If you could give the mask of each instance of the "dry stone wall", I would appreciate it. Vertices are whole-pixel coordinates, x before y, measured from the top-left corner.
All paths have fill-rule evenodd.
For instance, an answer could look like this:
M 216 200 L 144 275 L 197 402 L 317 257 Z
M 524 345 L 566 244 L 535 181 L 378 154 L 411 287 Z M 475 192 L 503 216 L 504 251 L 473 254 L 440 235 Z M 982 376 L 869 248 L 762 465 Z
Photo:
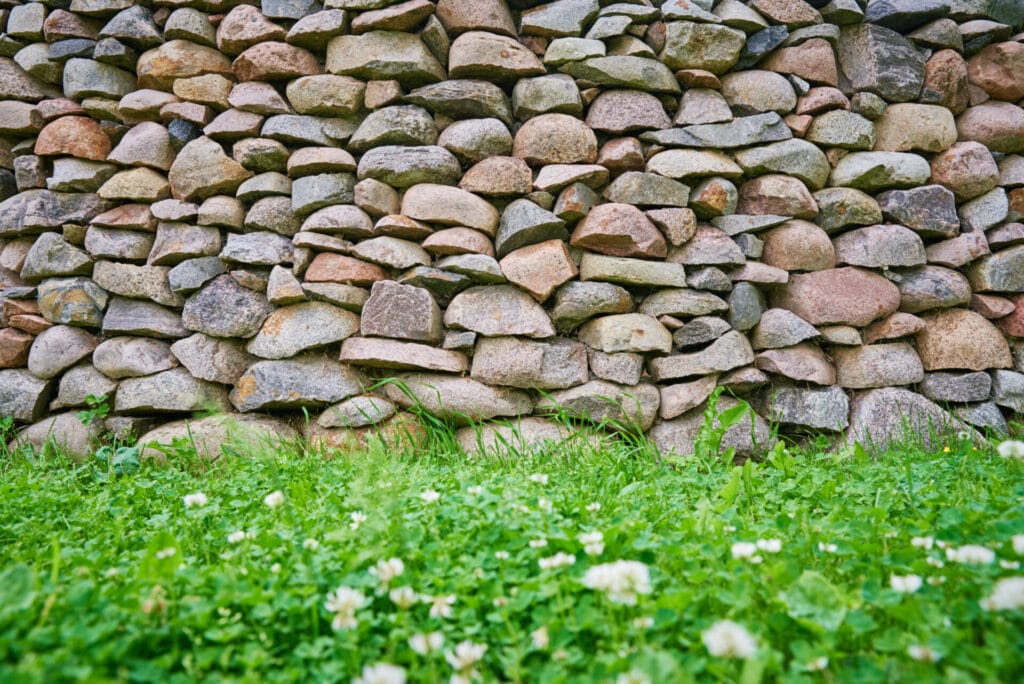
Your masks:
M 307 410 L 311 438 L 349 445 L 374 430 L 400 434 L 414 400 L 440 418 L 519 422 L 527 440 L 564 436 L 551 412 L 641 426 L 661 449 L 689 453 L 707 398 L 717 385 L 747 399 L 759 414 L 726 440 L 745 456 L 767 441 L 769 420 L 789 432 L 863 439 L 944 422 L 1002 432 L 1024 403 L 1024 7 L 1017 0 L 554 0 L 328 0 L 200 1 L 50 0 L 0 3 L 0 412 L 25 427 L 19 439 L 38 444 L 49 435 L 80 453 L 105 432 L 168 440 L 183 433 L 182 419 L 212 408 L 254 430 L 291 436 Z M 87 428 L 74 417 L 92 395 L 107 395 L 113 412 Z M 226 429 L 220 417 L 193 425 L 215 436 Z M 388 376 L 402 383 L 373 387 Z

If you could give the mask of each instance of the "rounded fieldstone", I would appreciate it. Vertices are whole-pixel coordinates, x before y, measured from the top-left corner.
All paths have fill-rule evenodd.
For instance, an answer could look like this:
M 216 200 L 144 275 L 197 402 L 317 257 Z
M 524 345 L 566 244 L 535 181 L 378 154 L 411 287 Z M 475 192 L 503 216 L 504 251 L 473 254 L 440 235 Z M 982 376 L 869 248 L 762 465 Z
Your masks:
M 521 158 L 531 165 L 588 163 L 595 163 L 597 155 L 597 140 L 593 131 L 583 122 L 571 116 L 563 114 L 545 114 L 531 119 L 522 126 L 515 136 L 513 151 L 513 156 Z

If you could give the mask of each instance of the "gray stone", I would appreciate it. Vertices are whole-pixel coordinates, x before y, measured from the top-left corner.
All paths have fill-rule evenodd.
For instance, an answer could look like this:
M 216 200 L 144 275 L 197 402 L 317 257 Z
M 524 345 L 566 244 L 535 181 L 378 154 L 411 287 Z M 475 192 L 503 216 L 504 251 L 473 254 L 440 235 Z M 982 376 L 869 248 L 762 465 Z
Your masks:
M 588 361 L 586 348 L 581 343 L 568 340 L 555 340 L 551 342 L 540 342 L 509 337 L 482 338 L 477 345 L 470 374 L 473 379 L 491 385 L 547 390 L 564 389 L 585 383 L 588 379 Z
M 754 350 L 784 348 L 820 336 L 816 328 L 792 312 L 782 308 L 773 308 L 763 312 L 751 336 L 751 342 Z
M 499 259 L 522 247 L 552 239 L 567 240 L 569 236 L 564 221 L 551 212 L 526 199 L 518 199 L 510 203 L 502 213 L 495 241 L 496 254 Z
M 194 226 L 180 223 L 162 222 L 158 226 L 153 247 L 148 260 L 149 265 L 175 265 L 189 258 L 218 255 L 222 247 L 222 234 L 216 227 Z
M 441 349 L 425 344 L 392 340 L 356 337 L 348 339 L 342 344 L 340 360 L 350 365 L 393 370 L 415 370 L 458 373 L 465 373 L 469 366 L 468 358 L 460 352 Z
M 171 347 L 171 351 L 191 375 L 197 378 L 217 383 L 235 385 L 245 371 L 256 359 L 245 352 L 241 343 L 233 340 L 218 339 L 198 333 L 174 342 Z
M 30 280 L 39 280 L 43 278 L 55 276 L 89 275 L 92 271 L 93 261 L 85 252 L 71 244 L 61 235 L 54 233 L 45 233 L 38 237 L 26 255 L 21 271 L 21 277 Z
M 930 166 L 924 158 L 916 154 L 893 152 L 853 152 L 840 159 L 833 170 L 831 180 L 833 185 L 853 187 L 870 193 L 893 188 L 907 188 L 925 185 L 932 174 Z
M 954 432 L 964 429 L 964 424 L 943 410 L 937 405 L 918 394 L 905 389 L 888 387 L 857 394 L 851 403 L 850 426 L 846 434 L 847 443 L 859 442 L 871 450 L 882 450 L 895 446 L 903 445 L 910 441 L 921 444 L 925 448 L 936 449 L 942 446 Z
M 372 396 L 357 396 L 324 410 L 316 423 L 323 428 L 358 428 L 381 423 L 395 415 L 397 409 L 393 403 L 383 398 Z
M 245 338 L 255 335 L 273 308 L 265 297 L 239 285 L 230 275 L 222 275 L 212 281 L 186 301 L 182 315 L 182 322 L 187 329 L 216 337 Z
M 348 148 L 355 152 L 363 152 L 375 147 L 386 145 L 411 146 L 437 144 L 438 131 L 433 119 L 428 112 L 419 106 L 408 105 L 384 107 L 369 114 L 362 122 L 349 141 Z
M 1000 187 L 992 190 L 961 205 L 958 212 L 962 228 L 964 232 L 984 231 L 997 225 L 1007 218 L 1009 207 L 1006 191 Z
M 660 406 L 660 394 L 653 384 L 643 383 L 633 386 L 619 385 L 601 380 L 594 380 L 570 389 L 552 391 L 535 406 L 538 413 L 564 413 L 574 418 L 585 420 L 614 429 L 640 430 L 645 431 L 653 424 Z
M 152 302 L 121 297 L 113 297 L 104 316 L 102 328 L 104 335 L 111 336 L 121 334 L 138 335 L 161 338 L 179 338 L 187 336 L 188 332 L 184 326 L 179 313 Z
M 745 34 L 740 30 L 717 24 L 680 21 L 666 23 L 665 42 L 660 58 L 671 69 L 703 69 L 718 75 L 726 72 L 736 64 L 746 40 Z
M 709 316 L 701 316 L 687 322 L 673 334 L 674 345 L 681 349 L 697 346 L 704 346 L 719 338 L 732 329 L 729 323 L 721 318 Z
M 913 347 L 905 343 L 899 342 L 857 347 L 837 347 L 831 350 L 836 369 L 836 384 L 842 388 L 861 389 L 913 384 L 921 382 L 924 378 L 924 370 L 919 357 Z
M 363 307 L 360 325 L 361 334 L 365 336 L 389 337 L 433 343 L 439 343 L 443 336 L 440 310 L 436 302 L 427 290 L 409 285 L 403 285 L 390 281 L 379 281 L 373 285 L 370 296 Z
M 182 367 L 147 376 L 128 378 L 121 381 L 115 399 L 114 409 L 119 413 L 130 414 L 169 413 L 184 413 L 200 411 L 225 411 L 230 409 L 226 389 L 219 385 L 194 378 Z
M 388 383 L 384 388 L 387 398 L 403 408 L 417 407 L 437 417 L 452 419 L 462 423 L 496 418 L 529 415 L 533 409 L 533 402 L 527 392 L 511 388 L 494 388 L 469 378 L 462 378 L 449 375 L 426 373 L 398 374 L 396 383 Z
M 627 313 L 604 316 L 590 320 L 581 327 L 577 335 L 580 341 L 592 348 L 608 353 L 627 352 L 636 352 L 640 353 L 652 351 L 664 353 L 670 352 L 672 348 L 671 333 L 652 316 L 639 313 Z
M 49 449 L 55 449 L 60 453 L 81 461 L 87 460 L 101 440 L 101 430 L 97 424 L 83 425 L 75 413 L 63 413 L 43 420 L 25 428 L 8 447 L 13 450 L 30 447 L 37 453 L 43 453 Z
M 325 66 L 330 73 L 352 76 L 366 80 L 397 80 L 407 87 L 413 87 L 444 80 L 446 76 L 445 70 L 417 35 L 392 31 L 372 31 L 358 36 L 343 35 L 333 38 L 328 44 Z
M 564 36 L 578 36 L 584 31 L 587 25 L 598 16 L 599 4 L 596 0 L 558 0 L 523 12 L 519 29 L 523 34 L 553 38 Z
M 8 416 L 21 423 L 29 423 L 39 420 L 46 412 L 48 403 L 54 384 L 46 379 L 39 378 L 27 369 L 0 369 L 0 415 Z
M 178 366 L 178 361 L 172 353 L 169 345 L 165 342 L 143 337 L 117 337 L 104 341 L 93 350 L 92 360 L 94 368 L 110 378 L 119 379 L 129 377 L 140 377 L 171 369 Z
M 225 272 L 224 266 L 218 257 L 201 257 L 184 261 L 172 268 L 167 275 L 168 285 L 173 292 L 184 294 L 189 294 L 199 289 L 209 281 Z
M 348 173 L 332 173 L 306 176 L 293 180 L 291 206 L 293 211 L 300 216 L 305 216 L 321 208 L 335 204 L 351 204 L 354 199 L 355 175 Z
M 740 282 L 735 284 L 729 298 L 729 311 L 728 320 L 733 329 L 745 332 L 757 325 L 765 308 L 765 297 L 756 286 L 748 282 Z
M 792 427 L 841 432 L 849 426 L 849 400 L 845 392 L 839 387 L 808 388 L 786 385 L 777 385 L 762 389 L 752 397 L 752 403 L 756 410 L 770 422 Z
M 294 258 L 294 247 L 291 240 L 275 233 L 265 232 L 257 232 L 242 234 L 229 234 L 227 241 L 220 254 L 221 259 L 233 262 L 252 265 L 270 266 L 292 262 Z
M 874 24 L 861 24 L 842 28 L 836 50 L 840 71 L 841 85 L 852 92 L 865 90 L 879 95 L 891 102 L 905 102 L 915 100 L 920 93 L 924 79 L 924 60 L 910 42 L 894 31 Z
M 833 147 L 855 150 L 871 150 L 875 145 L 876 136 L 875 125 L 871 121 L 857 113 L 838 109 L 816 116 L 804 136 L 808 141 L 822 146 Z
M 291 357 L 301 352 L 339 342 L 359 331 L 359 315 L 322 302 L 306 302 L 276 309 L 266 318 L 261 329 L 247 344 L 246 350 L 254 356 L 267 359 L 281 359 Z
M 231 401 L 239 411 L 246 412 L 269 409 L 292 409 L 325 405 L 338 402 L 360 393 L 364 384 L 363 379 L 357 372 L 345 365 L 316 354 L 309 354 L 285 360 L 259 361 L 248 368 L 239 380 L 231 394 Z
M 658 174 L 662 174 L 664 170 L 659 170 L 657 174 L 629 171 L 621 174 L 605 189 L 604 196 L 609 202 L 630 204 L 647 207 L 685 207 L 689 203 L 691 192 L 687 185 Z
M 95 192 L 117 172 L 118 167 L 112 164 L 70 157 L 54 159 L 52 174 L 46 178 L 46 188 L 56 192 Z
M 408 189 L 403 197 L 402 214 L 413 219 L 445 225 L 464 226 L 477 229 L 489 235 L 493 235 L 499 223 L 499 212 L 486 200 L 461 189 L 435 184 L 419 184 Z
M 473 287 L 455 296 L 449 305 L 444 317 L 445 325 L 452 328 L 470 330 L 489 337 L 517 335 L 538 338 L 552 337 L 555 333 L 547 314 L 542 307 L 523 291 L 511 286 L 498 285 Z
M 672 420 L 703 404 L 714 390 L 717 384 L 718 375 L 709 375 L 693 382 L 681 383 L 659 387 L 661 402 L 659 415 L 662 420 Z
M 677 317 L 684 317 L 701 316 L 728 311 L 729 305 L 720 297 L 710 293 L 681 288 L 676 289 L 663 289 L 653 293 L 645 298 L 638 309 L 640 313 L 646 314 L 657 318 L 666 315 Z
M 82 363 L 69 369 L 61 376 L 57 395 L 50 406 L 51 410 L 57 410 L 67 408 L 86 407 L 88 396 L 98 397 L 102 396 L 108 399 L 112 399 L 118 385 L 116 381 L 112 380 L 88 363 Z
M 876 198 L 884 216 L 889 219 L 913 229 L 925 237 L 953 237 L 960 231 L 960 221 L 956 213 L 956 205 L 954 193 L 939 185 L 927 185 L 907 190 L 892 190 L 881 194 Z
M 991 372 L 992 382 L 992 392 L 991 397 L 992 401 L 1000 406 L 1007 408 L 1018 414 L 1024 412 L 1024 374 L 1018 372 L 1006 370 L 995 370 Z
M 931 309 L 957 306 L 969 304 L 972 292 L 970 285 L 965 277 L 959 273 L 950 269 L 930 265 L 921 268 L 905 271 L 899 274 L 897 284 L 901 295 L 900 310 L 909 313 L 917 313 Z
M 473 119 L 454 122 L 444 129 L 438 139 L 438 145 L 452 153 L 464 164 L 472 164 L 490 157 L 505 156 L 511 153 L 513 144 L 512 136 L 505 124 L 495 118 Z
M 84 246 L 87 252 L 94 258 L 108 258 L 129 261 L 144 261 L 150 252 L 154 241 L 154 236 L 140 231 L 113 229 L 93 225 L 88 228 L 85 237 Z
M 110 293 L 132 298 L 147 299 L 166 306 L 179 307 L 183 305 L 184 301 L 181 295 L 170 289 L 168 275 L 170 268 L 159 266 L 140 266 L 107 261 L 101 261 L 96 264 L 93 275 L 95 283 Z
M 65 63 L 63 73 L 63 90 L 66 97 L 79 100 L 89 97 L 104 97 L 117 100 L 136 89 L 136 79 L 131 73 L 113 66 L 88 59 L 72 58 Z
M 831 167 L 825 154 L 815 145 L 800 139 L 789 140 L 739 151 L 735 155 L 736 160 L 747 175 L 754 176 L 773 173 L 785 173 L 793 176 L 804 182 L 813 190 L 820 190 L 827 182 Z
M 984 434 L 1004 437 L 1009 434 L 1009 427 L 998 405 L 993 402 L 986 402 L 982 403 L 966 405 L 953 407 L 952 413 L 963 422 L 975 428 Z
M 746 337 L 740 331 L 732 331 L 719 338 L 705 349 L 697 352 L 651 359 L 648 364 L 651 376 L 657 382 L 710 374 L 729 370 L 754 363 L 754 354 Z
M 627 285 L 650 287 L 687 287 L 685 268 L 682 264 L 609 256 L 585 252 L 578 267 L 581 281 L 601 281 Z
M 424 107 L 434 113 L 458 119 L 465 118 L 482 118 L 495 117 L 507 124 L 512 123 L 512 109 L 508 98 L 498 85 L 484 81 L 457 79 L 421 87 L 411 92 L 404 98 L 406 102 Z
M 40 333 L 33 342 L 29 352 L 27 368 L 37 377 L 45 380 L 55 377 L 87 356 L 96 348 L 98 341 L 94 336 L 82 329 L 66 326 L 54 326 Z
M 591 374 L 598 378 L 625 385 L 634 385 L 640 382 L 643 371 L 643 354 L 624 352 L 611 354 L 598 350 L 590 349 L 587 354 Z
M 102 324 L 103 312 L 109 300 L 108 293 L 94 282 L 85 278 L 68 278 L 66 279 L 49 279 L 42 282 L 37 289 L 37 300 L 41 314 L 49 323 L 91 327 L 98 327 Z
M 814 198 L 819 207 L 818 224 L 827 232 L 832 233 L 849 225 L 874 225 L 882 222 L 883 215 L 878 203 L 875 199 L 863 192 L 852 188 L 827 188 L 814 193 Z
M 591 58 L 578 62 L 571 62 L 560 67 L 560 71 L 576 78 L 586 80 L 602 86 L 613 88 L 640 89 L 655 93 L 679 93 L 680 87 L 672 72 L 665 64 L 654 59 L 635 56 L 608 56 Z
M 445 185 L 456 185 L 463 174 L 457 158 L 446 149 L 436 146 L 419 146 L 415 147 L 393 146 L 381 146 L 367 151 L 360 160 L 358 170 L 359 179 L 371 178 L 397 188 L 404 188 L 423 183 L 435 183 Z
M 642 133 L 639 137 L 644 141 L 672 147 L 686 147 L 728 149 L 757 145 L 791 139 L 793 134 L 777 113 L 772 112 L 744 117 L 739 117 L 727 123 L 709 123 Z
M 560 330 L 569 330 L 590 319 L 601 314 L 619 314 L 631 312 L 633 308 L 633 299 L 629 292 L 623 288 L 609 283 L 572 281 L 560 287 L 556 293 L 551 313 L 552 320 Z
M 695 446 L 703 428 L 705 405 L 701 405 L 678 418 L 658 424 L 647 434 L 664 458 L 670 456 L 685 457 L 695 454 Z M 720 451 L 733 450 L 734 456 L 740 458 L 749 458 L 758 456 L 770 449 L 774 442 L 767 423 L 754 411 L 748 410 L 745 416 L 735 424 L 725 430 L 720 446 Z M 721 397 L 716 408 L 720 413 L 740 405 L 736 400 L 728 397 Z M 719 418 L 715 418 L 715 425 L 720 426 Z
M 296 430 L 283 421 L 264 416 L 253 416 L 229 413 L 192 420 L 184 420 L 167 423 L 142 435 L 137 442 L 143 459 L 165 460 L 167 456 L 166 447 L 183 442 L 201 458 L 208 461 L 215 461 L 225 457 L 260 449 L 277 449 L 283 445 L 295 442 L 299 436 Z
M 992 383 L 991 377 L 985 372 L 958 373 L 954 372 L 934 372 L 926 374 L 924 379 L 919 385 L 918 389 L 928 399 L 939 402 L 983 402 L 988 400 L 991 391 Z
M 523 120 L 547 113 L 561 113 L 577 116 L 583 115 L 583 104 L 579 89 L 572 77 L 564 74 L 553 74 L 534 78 L 525 78 L 518 81 L 513 89 L 512 98 L 513 113 L 518 119 Z M 551 48 L 547 50 L 550 55 Z
M 923 241 L 918 234 L 903 226 L 892 224 L 883 224 L 851 230 L 833 239 L 837 263 L 872 268 L 885 268 L 897 266 L 916 266 L 926 263 L 926 258 Z

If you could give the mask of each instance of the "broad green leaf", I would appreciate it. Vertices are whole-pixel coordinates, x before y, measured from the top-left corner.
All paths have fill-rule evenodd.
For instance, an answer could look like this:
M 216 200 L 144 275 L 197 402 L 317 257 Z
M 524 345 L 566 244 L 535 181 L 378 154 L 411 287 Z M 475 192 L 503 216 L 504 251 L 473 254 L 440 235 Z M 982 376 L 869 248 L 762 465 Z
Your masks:
M 815 571 L 804 571 L 799 578 L 781 597 L 787 608 L 788 615 L 802 625 L 818 632 L 829 632 L 837 630 L 842 623 L 847 613 L 847 607 L 845 598 L 839 589 L 829 582 L 827 578 Z

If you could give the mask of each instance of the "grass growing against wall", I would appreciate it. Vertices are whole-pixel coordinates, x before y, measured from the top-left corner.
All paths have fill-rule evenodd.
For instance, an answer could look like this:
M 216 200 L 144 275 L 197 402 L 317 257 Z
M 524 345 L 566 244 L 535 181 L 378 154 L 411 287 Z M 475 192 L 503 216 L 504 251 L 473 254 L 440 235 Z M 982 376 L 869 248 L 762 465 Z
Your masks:
M 427 453 L 376 448 L 327 460 L 293 450 L 251 451 L 209 466 L 180 453 L 167 464 L 137 463 L 131 451 L 104 451 L 89 465 L 9 454 L 0 463 L 0 682 L 106 681 L 403 682 L 493 681 L 546 682 L 826 681 L 831 682 L 1020 681 L 1024 675 L 1024 581 L 1017 563 L 1024 558 L 1024 463 L 952 438 L 938 454 L 907 448 L 869 459 L 863 451 L 775 450 L 762 462 L 736 467 L 707 451 L 697 458 L 658 463 L 633 441 L 502 458 L 470 459 L 447 452 L 442 434 Z

